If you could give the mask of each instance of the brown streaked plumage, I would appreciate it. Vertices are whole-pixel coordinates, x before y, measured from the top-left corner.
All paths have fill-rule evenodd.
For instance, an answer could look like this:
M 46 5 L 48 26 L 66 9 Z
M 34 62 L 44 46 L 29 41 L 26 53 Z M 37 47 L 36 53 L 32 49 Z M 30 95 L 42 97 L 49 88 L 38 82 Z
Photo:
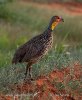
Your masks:
M 27 42 L 23 45 L 18 48 L 15 53 L 13 58 L 12 63 L 16 63 L 14 64 L 20 63 L 27 62 L 26 73 L 25 74 L 25 78 L 27 76 L 27 72 L 29 72 L 30 79 L 31 77 L 31 70 L 32 64 L 36 63 L 36 62 L 42 58 L 49 50 L 52 46 L 53 40 L 53 36 L 52 32 L 59 22 L 61 22 L 64 20 L 62 18 L 57 16 L 53 16 L 51 19 L 51 20 L 47 29 L 41 34 L 33 38 Z

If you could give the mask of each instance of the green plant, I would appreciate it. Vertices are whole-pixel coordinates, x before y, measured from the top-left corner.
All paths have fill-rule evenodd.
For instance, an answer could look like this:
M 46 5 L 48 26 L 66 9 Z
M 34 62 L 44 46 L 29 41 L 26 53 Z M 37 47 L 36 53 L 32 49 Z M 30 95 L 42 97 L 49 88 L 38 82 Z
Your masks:
M 0 4 L 3 4 L 14 1 L 12 0 L 0 0 Z

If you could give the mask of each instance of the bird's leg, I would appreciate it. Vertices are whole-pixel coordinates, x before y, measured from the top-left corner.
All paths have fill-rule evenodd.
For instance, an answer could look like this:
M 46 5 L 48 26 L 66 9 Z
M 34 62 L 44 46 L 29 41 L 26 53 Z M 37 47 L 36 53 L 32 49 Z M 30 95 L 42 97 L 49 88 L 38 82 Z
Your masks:
M 32 78 L 32 66 L 30 66 L 28 72 L 29 70 L 29 76 L 31 80 Z
M 31 73 L 32 65 L 31 67 L 32 63 L 28 63 L 26 67 L 25 78 L 26 80 L 27 74 L 28 73 L 30 79 L 32 79 L 32 74 Z
M 25 78 L 27 77 L 28 69 L 29 69 L 28 64 L 26 67 Z

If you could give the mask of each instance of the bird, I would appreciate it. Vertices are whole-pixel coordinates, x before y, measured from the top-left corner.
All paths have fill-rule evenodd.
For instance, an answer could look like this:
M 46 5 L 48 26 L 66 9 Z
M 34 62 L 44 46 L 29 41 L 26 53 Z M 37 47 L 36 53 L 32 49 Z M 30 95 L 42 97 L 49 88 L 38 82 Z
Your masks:
M 62 17 L 58 16 L 52 16 L 49 23 L 48 27 L 44 30 L 44 32 L 34 37 L 22 45 L 18 48 L 17 49 L 12 59 L 12 64 L 22 63 L 26 63 L 25 78 L 27 77 L 27 73 L 29 77 L 31 80 L 32 78 L 32 65 L 36 63 L 47 54 L 50 49 L 52 48 L 53 42 L 53 31 L 57 25 L 61 22 L 64 22 L 64 19 Z

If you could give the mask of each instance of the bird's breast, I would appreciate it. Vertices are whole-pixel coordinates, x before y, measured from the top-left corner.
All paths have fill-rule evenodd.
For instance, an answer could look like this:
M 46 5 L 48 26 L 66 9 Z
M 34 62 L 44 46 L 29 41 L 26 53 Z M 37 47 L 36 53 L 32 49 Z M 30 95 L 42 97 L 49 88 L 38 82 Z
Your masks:
M 46 49 L 47 47 L 48 49 L 52 47 L 53 43 L 53 36 L 50 36 L 45 42 Z
M 48 51 L 52 48 L 53 42 L 53 36 L 49 36 L 51 37 L 47 38 L 43 44 L 44 48 L 44 56 L 47 52 L 48 54 Z

